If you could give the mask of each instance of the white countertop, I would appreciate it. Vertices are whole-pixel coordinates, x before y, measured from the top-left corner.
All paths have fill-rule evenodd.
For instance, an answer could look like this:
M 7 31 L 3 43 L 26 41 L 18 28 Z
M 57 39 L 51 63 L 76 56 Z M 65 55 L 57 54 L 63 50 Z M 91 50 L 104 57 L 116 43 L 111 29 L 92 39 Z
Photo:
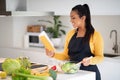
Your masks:
M 106 57 L 104 58 L 105 60 L 106 61 L 118 63 L 120 63 L 120 56 L 116 57 Z
M 73 74 L 67 74 L 61 73 L 57 73 L 57 80 L 95 80 L 95 72 L 86 71 L 82 70 L 79 70 L 77 73 Z M 5 79 L 0 79 L 1 80 L 11 80 L 11 77 L 9 76 Z M 6 58 L 0 58 L 0 62 L 2 63 L 5 59 Z
M 57 80 L 95 80 L 95 72 L 86 71 L 80 70 L 76 73 L 74 74 L 68 74 L 58 73 L 57 76 Z M 5 79 L 1 79 L 4 80 L 11 80 L 10 76 Z
M 45 52 L 45 48 L 44 47 L 38 48 L 40 47 L 35 47 L 23 48 L 11 47 L 0 47 L 0 49 L 8 49 L 19 50 L 28 51 L 41 52 Z M 63 51 L 63 48 L 56 48 L 56 51 Z
M 76 73 L 74 74 L 58 74 L 57 79 L 58 80 L 95 80 L 95 72 L 86 71 L 80 70 Z

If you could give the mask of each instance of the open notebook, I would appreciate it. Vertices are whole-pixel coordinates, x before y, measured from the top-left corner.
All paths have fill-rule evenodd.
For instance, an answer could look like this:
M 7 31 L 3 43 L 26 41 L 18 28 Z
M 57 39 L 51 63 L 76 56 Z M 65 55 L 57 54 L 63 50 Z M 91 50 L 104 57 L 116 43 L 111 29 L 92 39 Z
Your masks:
M 55 51 L 54 45 L 53 44 L 47 35 L 45 31 L 42 31 L 39 36 L 39 37 L 45 48 L 51 51 Z

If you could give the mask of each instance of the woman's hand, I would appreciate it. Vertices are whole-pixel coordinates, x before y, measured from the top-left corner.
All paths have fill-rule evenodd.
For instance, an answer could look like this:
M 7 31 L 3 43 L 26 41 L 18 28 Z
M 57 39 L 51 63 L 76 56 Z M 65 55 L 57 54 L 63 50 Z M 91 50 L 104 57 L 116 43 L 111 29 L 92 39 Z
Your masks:
M 53 57 L 55 53 L 52 51 L 47 50 L 49 49 L 45 49 L 46 51 L 46 55 L 50 57 Z
M 93 57 L 91 56 L 92 57 L 87 57 L 82 60 L 82 64 L 85 66 L 89 66 L 90 64 L 90 59 Z

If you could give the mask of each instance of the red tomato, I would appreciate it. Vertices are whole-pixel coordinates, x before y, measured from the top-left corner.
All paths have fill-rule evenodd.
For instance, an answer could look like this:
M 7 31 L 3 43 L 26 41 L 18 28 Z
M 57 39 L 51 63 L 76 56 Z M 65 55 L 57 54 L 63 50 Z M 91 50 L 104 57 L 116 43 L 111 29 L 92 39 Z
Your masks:
M 56 70 L 56 66 L 55 65 L 51 67 L 52 70 Z

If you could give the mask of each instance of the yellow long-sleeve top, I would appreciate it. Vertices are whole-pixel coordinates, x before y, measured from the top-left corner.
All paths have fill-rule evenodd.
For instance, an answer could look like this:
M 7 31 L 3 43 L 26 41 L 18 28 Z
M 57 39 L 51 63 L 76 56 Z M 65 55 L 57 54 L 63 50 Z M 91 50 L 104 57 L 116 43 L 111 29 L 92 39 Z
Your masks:
M 90 37 L 89 46 L 90 44 L 90 49 L 92 53 L 94 56 L 94 57 L 90 59 L 90 64 L 93 65 L 94 65 L 101 62 L 102 61 L 104 57 L 103 52 L 103 40 L 99 32 L 95 31 L 94 34 Z M 61 60 L 69 60 L 68 50 L 68 46 L 70 41 L 72 37 L 76 31 L 76 29 L 72 29 L 74 30 L 69 31 L 67 35 L 66 34 L 66 39 L 63 52 L 55 52 L 54 58 Z

